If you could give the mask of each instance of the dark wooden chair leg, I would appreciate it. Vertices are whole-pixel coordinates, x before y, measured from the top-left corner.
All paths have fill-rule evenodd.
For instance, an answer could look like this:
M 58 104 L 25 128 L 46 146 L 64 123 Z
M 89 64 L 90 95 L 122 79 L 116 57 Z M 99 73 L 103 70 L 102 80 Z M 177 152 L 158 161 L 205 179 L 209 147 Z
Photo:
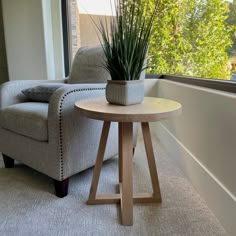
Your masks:
M 4 154 L 2 154 L 5 166 L 5 168 L 13 168 L 14 166 L 14 159 L 13 159 L 9 157 Z
M 69 178 L 66 179 L 61 181 L 55 180 L 54 179 L 54 184 L 56 196 L 62 198 L 66 196 L 67 196 L 68 192 L 69 182 Z
M 133 147 L 133 156 L 135 153 L 135 147 Z

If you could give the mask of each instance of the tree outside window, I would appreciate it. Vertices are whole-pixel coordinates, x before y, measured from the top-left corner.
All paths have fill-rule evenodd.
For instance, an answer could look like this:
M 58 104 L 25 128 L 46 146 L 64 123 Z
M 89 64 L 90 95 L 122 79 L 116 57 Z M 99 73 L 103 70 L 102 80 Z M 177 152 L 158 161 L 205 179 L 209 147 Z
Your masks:
M 149 70 L 151 73 L 185 75 L 204 78 L 231 79 L 231 70 L 230 57 L 232 57 L 234 49 L 233 44 L 233 40 L 235 40 L 235 28 L 236 24 L 235 5 L 235 0 L 232 3 L 222 0 L 160 0 L 160 6 L 156 22 L 154 29 L 149 52 L 151 68 Z M 152 9 L 155 0 L 150 0 Z M 147 9 L 147 16 L 149 11 Z

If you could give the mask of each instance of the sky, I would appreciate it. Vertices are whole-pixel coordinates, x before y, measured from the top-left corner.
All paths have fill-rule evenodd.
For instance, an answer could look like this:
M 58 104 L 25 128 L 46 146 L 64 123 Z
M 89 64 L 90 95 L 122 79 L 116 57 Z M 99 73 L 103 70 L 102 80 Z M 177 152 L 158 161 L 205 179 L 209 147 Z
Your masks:
M 104 15 L 113 15 L 112 12 L 114 12 L 114 5 L 115 4 L 111 4 L 112 2 L 114 3 L 114 0 L 77 0 L 78 6 L 79 6 L 79 10 L 80 14 L 87 14 Z M 113 5 L 113 11 L 112 9 L 112 5 Z
M 103 15 L 115 15 L 113 14 L 114 10 L 114 0 L 77 0 L 78 5 L 80 14 L 86 14 Z M 225 0 L 231 2 L 234 0 Z M 113 6 L 113 11 L 112 8 L 112 4 Z M 113 1 L 113 5 L 112 3 Z

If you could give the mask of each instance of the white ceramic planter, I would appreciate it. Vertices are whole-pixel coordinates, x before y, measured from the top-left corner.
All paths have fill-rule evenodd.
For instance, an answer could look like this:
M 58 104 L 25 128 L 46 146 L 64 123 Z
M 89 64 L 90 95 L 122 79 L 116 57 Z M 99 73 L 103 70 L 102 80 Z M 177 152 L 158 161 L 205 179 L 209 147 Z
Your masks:
M 144 81 L 142 80 L 126 81 L 118 80 L 109 80 L 107 81 L 106 92 L 106 98 L 109 103 L 120 105 L 130 105 L 137 104 L 142 102 L 144 98 Z

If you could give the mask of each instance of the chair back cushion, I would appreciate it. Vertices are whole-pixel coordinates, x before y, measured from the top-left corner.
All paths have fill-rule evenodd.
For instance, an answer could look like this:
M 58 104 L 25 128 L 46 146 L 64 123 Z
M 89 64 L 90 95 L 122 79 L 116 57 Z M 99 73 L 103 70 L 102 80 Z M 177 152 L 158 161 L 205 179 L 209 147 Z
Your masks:
M 105 60 L 105 56 L 103 50 L 101 46 L 90 47 L 86 46 L 87 47 L 81 47 L 77 52 L 74 59 L 69 77 L 68 82 L 69 84 L 86 83 L 105 83 L 109 78 L 110 80 L 110 75 L 107 71 L 107 70 L 102 67 L 104 64 Z

